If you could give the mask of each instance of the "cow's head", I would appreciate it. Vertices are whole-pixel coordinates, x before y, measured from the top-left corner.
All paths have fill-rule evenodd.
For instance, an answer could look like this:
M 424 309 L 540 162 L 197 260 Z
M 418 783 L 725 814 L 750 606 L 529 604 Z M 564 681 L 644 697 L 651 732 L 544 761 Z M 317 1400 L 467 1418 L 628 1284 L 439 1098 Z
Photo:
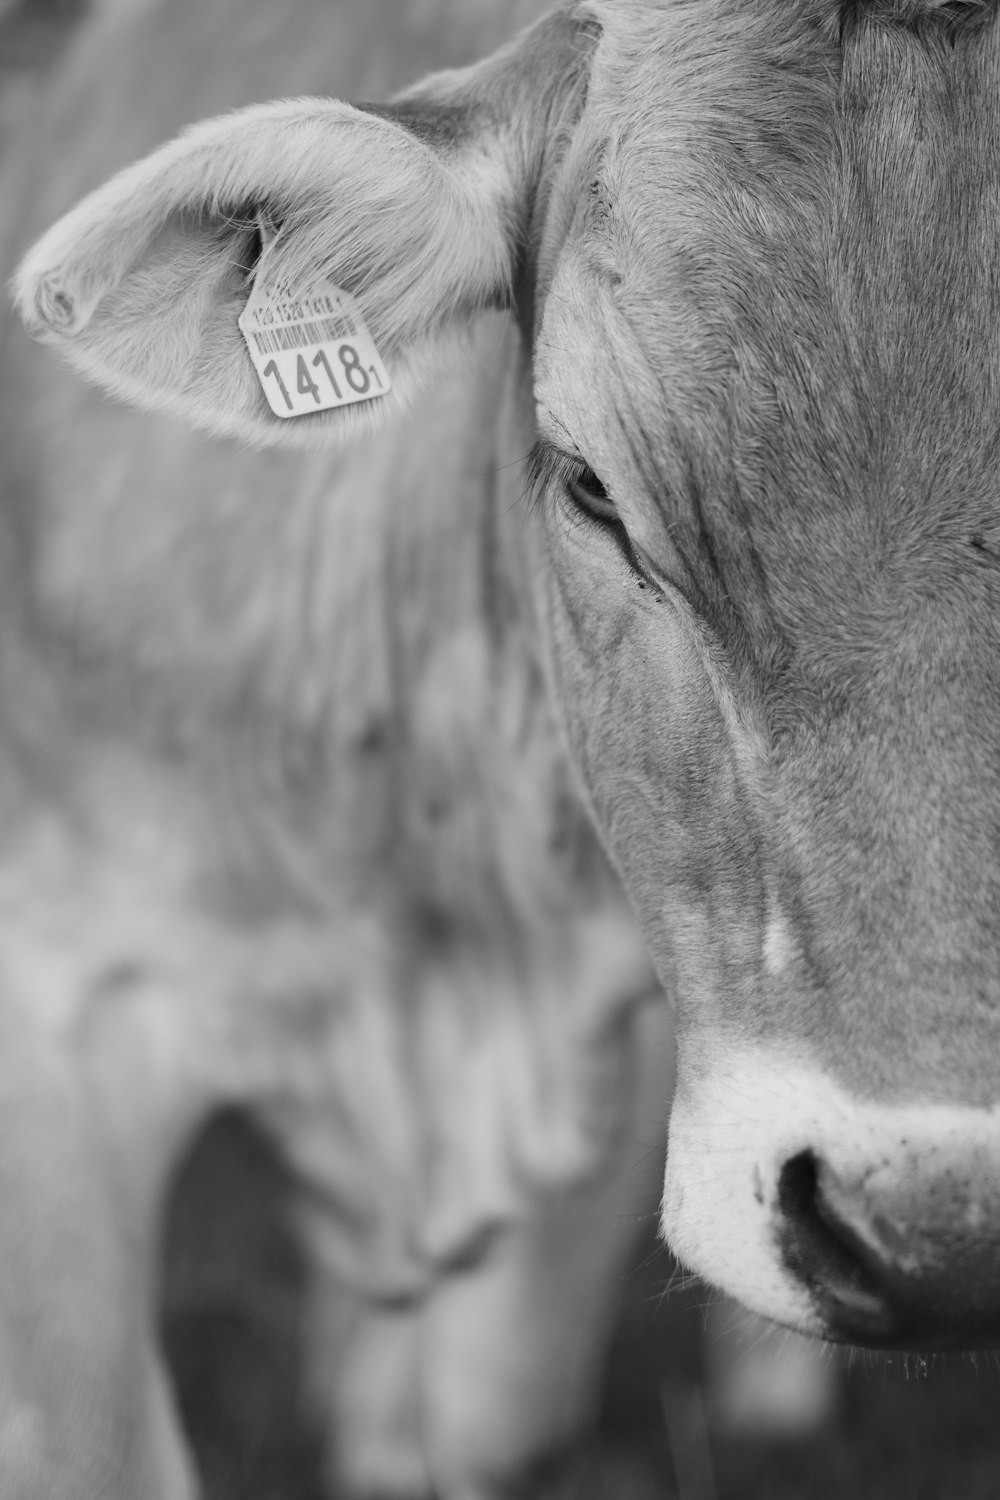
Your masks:
M 1000 1338 L 1000 38 L 996 6 L 913 0 L 594 0 L 562 9 L 477 70 L 434 78 L 395 106 L 371 112 L 320 99 L 266 106 L 202 125 L 102 188 L 50 232 L 26 260 L 17 290 L 24 317 L 87 372 L 136 401 L 257 441 L 332 439 L 383 415 L 388 399 L 283 422 L 267 406 L 236 322 L 259 267 L 294 291 L 323 276 L 355 297 L 397 393 L 421 373 L 438 338 L 488 305 L 512 304 L 531 348 L 535 404 L 529 525 L 537 530 L 534 590 L 551 679 L 592 814 L 631 894 L 667 989 L 677 998 L 681 1048 L 664 1206 L 666 1235 L 684 1260 L 757 1309 L 807 1329 L 870 1344 L 973 1344 Z

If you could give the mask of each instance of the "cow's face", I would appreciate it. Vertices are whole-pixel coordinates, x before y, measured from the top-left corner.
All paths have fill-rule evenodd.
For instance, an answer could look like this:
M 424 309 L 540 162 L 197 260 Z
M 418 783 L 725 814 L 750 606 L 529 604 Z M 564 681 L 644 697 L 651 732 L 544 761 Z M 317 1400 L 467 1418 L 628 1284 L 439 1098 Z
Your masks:
M 480 71 L 431 81 L 392 120 L 309 100 L 212 123 L 116 180 L 54 229 L 22 273 L 21 304 L 87 370 L 129 396 L 244 435 L 296 436 L 267 412 L 236 327 L 258 224 L 286 226 L 269 252 L 289 279 L 314 268 L 356 295 L 395 384 L 410 375 L 442 322 L 517 292 L 533 356 L 537 440 L 532 466 L 535 597 L 553 684 L 594 817 L 630 892 L 679 1017 L 681 1048 L 663 1220 L 682 1258 L 761 1311 L 817 1331 L 870 1343 L 976 1343 L 1000 1338 L 1000 1121 L 993 1078 L 1000 1020 L 1000 780 L 996 708 L 1000 538 L 995 452 L 1000 400 L 993 345 L 1000 312 L 1000 262 L 992 234 L 1000 195 L 1000 32 L 987 9 L 922 0 L 888 6 L 631 0 L 568 9 Z M 304 422 L 310 435 L 357 419 L 349 408 Z
M 864 1337 L 933 1340 L 942 1333 L 917 1310 L 929 1286 L 945 1304 L 957 1257 L 970 1277 L 999 1278 L 981 1226 L 1000 1232 L 1000 1117 L 994 1115 L 1000 1033 L 1000 405 L 994 331 L 1000 317 L 1000 260 L 993 223 L 1000 194 L 1000 32 L 851 25 L 842 40 L 792 6 L 715 4 L 695 27 L 689 7 L 607 7 L 584 112 L 556 180 L 538 264 L 536 476 L 548 547 L 539 580 L 560 702 L 597 819 L 629 888 L 680 1016 L 681 1068 L 667 1178 L 665 1226 L 680 1254 L 766 1310 Z M 962 1337 L 996 1337 L 998 1319 L 978 1302 L 963 1313 Z

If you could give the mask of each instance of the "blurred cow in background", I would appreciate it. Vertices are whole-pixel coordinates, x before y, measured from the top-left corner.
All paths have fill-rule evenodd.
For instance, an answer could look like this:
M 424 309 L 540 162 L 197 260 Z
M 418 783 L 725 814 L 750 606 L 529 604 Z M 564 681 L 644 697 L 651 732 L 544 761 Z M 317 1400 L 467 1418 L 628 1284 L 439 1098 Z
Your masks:
M 112 167 L 188 117 L 285 89 L 314 91 L 202 124 L 88 196 L 31 250 L 18 279 L 21 315 L 94 380 L 154 412 L 304 456 L 260 456 L 100 405 L 12 336 L 5 388 L 7 483 L 3 644 L 5 1176 L 18 1211 L 2 1224 L 4 1363 L 12 1416 L 0 1452 L 12 1494 L 185 1494 L 191 1489 L 148 1323 L 159 1209 L 177 1157 L 213 1109 L 238 1102 L 267 1122 L 291 1164 L 323 1289 L 316 1363 L 339 1434 L 340 1471 L 359 1492 L 494 1495 L 570 1435 L 588 1413 L 631 1221 L 652 1189 L 627 1156 L 638 1116 L 667 1109 L 671 1037 L 643 942 L 678 1010 L 679 1078 L 671 1119 L 663 1227 L 685 1260 L 759 1312 L 814 1333 L 875 1346 L 972 1346 L 1000 1333 L 1000 1121 L 995 1108 L 1000 840 L 997 728 L 996 316 L 1000 33 L 995 6 L 915 0 L 595 1 L 560 7 L 482 65 L 433 77 L 387 107 L 333 102 L 392 90 L 357 64 L 384 18 L 376 4 L 330 58 L 316 4 L 271 12 L 153 7 L 95 28 L 58 84 L 35 163 L 72 139 L 73 174 L 26 192 L 39 228 Z M 443 49 L 490 49 L 519 16 L 438 5 L 391 11 L 400 60 L 444 25 Z M 115 66 L 97 112 L 85 84 L 126 42 L 159 59 L 160 73 Z M 519 504 L 526 449 L 532 504 Z
M 472 378 L 469 351 L 444 364 L 413 411 L 347 458 L 254 453 L 109 404 L 12 329 L 5 345 L 3 563 L 3 756 L 4 1153 L 9 1211 L 0 1218 L 5 1424 L 0 1431 L 0 1487 L 5 1497 L 176 1496 L 194 1492 L 153 1335 L 156 1252 L 164 1193 L 188 1144 L 219 1106 L 251 1106 L 289 1160 L 315 1273 L 307 1322 L 312 1390 L 338 1435 L 329 1460 L 340 1482 L 365 1494 L 486 1493 L 569 1439 L 593 1408 L 629 1248 L 658 1205 L 671 1066 L 669 1029 L 645 947 L 583 813 L 544 688 L 529 604 L 509 555 L 520 548 L 523 438 L 495 426 L 512 384 L 512 337 L 495 313 L 475 335 L 487 383 Z M 9 165 L 10 235 L 22 246 L 88 185 L 197 115 L 284 91 L 384 96 L 432 62 L 460 62 L 492 48 L 541 6 L 193 3 L 112 7 L 82 35 Z M 407 239 L 387 221 L 386 250 Z

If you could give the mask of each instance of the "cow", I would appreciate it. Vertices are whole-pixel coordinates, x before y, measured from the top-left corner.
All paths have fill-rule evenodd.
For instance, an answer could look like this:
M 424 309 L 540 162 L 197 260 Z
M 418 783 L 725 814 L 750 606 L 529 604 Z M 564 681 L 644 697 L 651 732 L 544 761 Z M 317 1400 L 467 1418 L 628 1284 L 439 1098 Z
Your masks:
M 19 1212 L 4 1227 L 3 1364 L 15 1400 L 1 1449 L 11 1494 L 190 1494 L 192 1486 L 147 1324 L 158 1206 L 180 1148 L 212 1108 L 234 1099 L 267 1121 L 296 1175 L 329 1313 L 314 1320 L 369 1378 L 356 1411 L 330 1355 L 326 1387 L 359 1491 L 492 1495 L 575 1427 L 588 1404 L 620 1242 L 634 1102 L 670 1074 L 671 1035 L 657 980 L 675 1007 L 677 1050 L 661 1227 L 681 1260 L 758 1313 L 812 1335 L 879 1348 L 974 1348 L 1000 1335 L 997 895 L 1000 875 L 997 655 L 1000 534 L 996 475 L 1000 18 L 984 0 L 588 0 L 560 5 L 490 52 L 491 7 L 435 8 L 456 48 L 473 14 L 486 61 L 437 73 L 384 104 L 340 103 L 324 80 L 318 25 L 255 11 L 210 39 L 192 3 L 107 17 L 132 28 L 225 110 L 277 47 L 300 50 L 299 96 L 214 115 L 99 185 L 129 104 L 157 141 L 173 129 L 173 85 L 116 75 L 94 122 L 70 82 L 39 142 L 72 137 L 82 201 L 66 214 L 63 179 L 35 193 L 47 230 L 20 265 L 15 300 L 28 329 L 96 384 L 153 415 L 140 424 L 14 344 L 4 558 L 5 1170 Z M 370 94 L 348 52 L 337 60 L 355 98 Z M 113 54 L 100 30 L 88 66 Z

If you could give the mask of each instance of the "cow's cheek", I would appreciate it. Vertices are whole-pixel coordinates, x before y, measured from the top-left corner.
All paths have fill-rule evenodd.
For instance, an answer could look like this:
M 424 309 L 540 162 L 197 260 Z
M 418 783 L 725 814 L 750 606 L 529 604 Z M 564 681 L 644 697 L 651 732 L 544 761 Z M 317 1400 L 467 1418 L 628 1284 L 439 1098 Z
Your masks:
M 641 585 L 608 545 L 600 552 L 582 548 L 575 534 L 565 539 L 549 537 L 548 561 L 538 580 L 549 673 L 572 756 L 601 835 L 629 893 L 663 981 L 684 1009 L 726 1011 L 756 966 L 762 941 L 761 894 L 756 850 L 725 729 L 684 605 Z

